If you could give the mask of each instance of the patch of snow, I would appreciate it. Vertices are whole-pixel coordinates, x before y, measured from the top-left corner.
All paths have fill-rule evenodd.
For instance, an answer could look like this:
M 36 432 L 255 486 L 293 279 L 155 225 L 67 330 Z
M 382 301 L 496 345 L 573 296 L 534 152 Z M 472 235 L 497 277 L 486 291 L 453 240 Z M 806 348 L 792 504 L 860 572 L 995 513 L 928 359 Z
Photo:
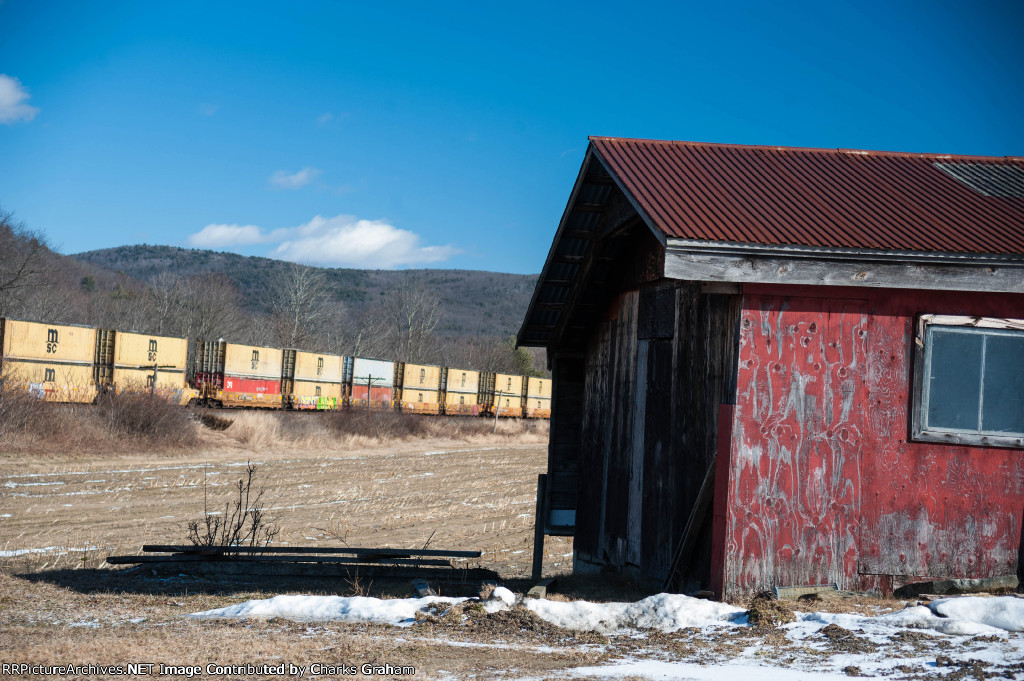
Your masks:
M 493 613 L 506 610 L 515 604 L 517 597 L 513 592 L 505 587 L 497 586 L 493 591 L 489 599 L 484 604 L 485 611 L 489 613 Z
M 8 481 L 3 486 L 7 488 L 11 488 L 33 486 L 49 486 L 64 485 L 65 483 L 61 481 L 47 482 L 22 482 L 20 483 Z
M 364 622 L 402 626 L 411 625 L 415 620 L 415 615 L 434 603 L 458 603 L 468 599 L 431 596 L 420 598 L 394 599 L 381 599 L 365 597 L 311 596 L 301 595 L 284 595 L 266 599 L 249 601 L 239 604 L 193 614 L 189 617 L 205 619 L 220 618 L 267 618 L 276 617 L 304 621 L 324 621 Z
M 49 553 L 55 551 L 62 550 L 62 547 L 56 546 L 51 546 L 49 547 L 25 549 L 6 550 L 0 551 L 0 557 L 14 557 L 28 554 L 43 553 Z
M 891 635 L 895 629 L 929 629 L 945 635 L 962 636 L 1001 634 L 1006 633 L 999 629 L 975 622 L 937 616 L 926 606 L 911 606 L 898 611 L 875 616 L 866 616 L 818 612 L 812 613 L 796 613 L 798 622 L 810 623 L 809 633 L 813 633 L 829 624 L 835 624 L 846 629 L 862 629 L 868 633 L 885 637 Z M 791 627 L 796 634 L 800 627 Z
M 102 625 L 96 620 L 86 621 L 72 622 L 67 624 L 68 627 L 77 627 L 94 628 L 98 628 Z
M 624 630 L 641 629 L 655 629 L 665 632 L 672 632 L 687 627 L 699 627 L 712 624 L 722 625 L 732 623 L 743 617 L 746 611 L 742 608 L 723 603 L 694 598 L 684 595 L 663 593 L 632 603 L 594 603 L 586 601 L 559 602 L 542 599 L 531 599 L 526 602 L 526 607 L 548 622 L 567 629 L 613 633 Z
M 942 617 L 971 622 L 1012 632 L 1024 631 L 1024 599 L 1011 596 L 1002 596 L 998 597 L 964 597 L 940 599 L 931 602 L 930 608 L 933 613 Z
M 849 677 L 843 673 L 819 672 L 810 672 L 787 668 L 777 668 L 751 665 L 731 664 L 704 665 L 687 662 L 670 662 L 655 660 L 625 660 L 612 665 L 572 668 L 563 671 L 568 675 L 575 677 L 632 678 L 638 677 L 655 681 L 848 681 Z
M 4 514 L 0 514 L 0 518 L 8 518 L 12 517 L 12 514 L 8 513 Z

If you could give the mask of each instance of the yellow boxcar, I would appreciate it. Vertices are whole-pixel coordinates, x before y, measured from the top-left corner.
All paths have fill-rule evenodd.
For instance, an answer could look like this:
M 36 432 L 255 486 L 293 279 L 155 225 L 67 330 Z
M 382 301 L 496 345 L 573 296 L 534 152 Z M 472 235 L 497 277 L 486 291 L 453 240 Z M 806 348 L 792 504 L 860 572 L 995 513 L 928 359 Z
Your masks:
M 188 339 L 124 332 L 116 332 L 114 336 L 113 383 L 118 391 L 150 391 L 180 404 L 186 404 L 198 393 L 187 386 L 185 373 L 188 347 Z
M 342 357 L 337 355 L 312 353 L 301 351 L 295 351 L 295 362 L 294 384 L 290 395 L 284 396 L 289 399 L 293 408 L 313 410 L 337 409 L 341 403 L 342 391 Z
M 93 370 L 96 347 L 96 330 L 90 327 L 46 324 L 0 318 L 0 375 L 9 383 L 28 390 L 47 401 L 70 402 L 92 402 L 97 393 Z
M 439 392 L 441 375 L 441 368 L 436 366 L 405 363 L 403 373 L 403 381 L 401 399 L 401 408 L 403 412 L 426 414 L 440 414 Z
M 449 368 L 445 396 L 445 413 L 451 415 L 479 415 L 478 393 L 480 373 L 476 371 L 453 368 Z
M 497 373 L 495 377 L 495 392 L 494 397 L 499 416 L 520 417 L 522 413 L 522 398 L 523 376 Z
M 224 350 L 223 387 L 217 398 L 226 406 L 241 406 L 263 408 L 281 408 L 282 404 L 280 391 L 282 360 L 282 349 L 275 348 L 227 343 Z
M 551 379 L 545 379 L 533 377 L 528 377 L 527 384 L 525 414 L 528 418 L 550 418 L 551 400 Z

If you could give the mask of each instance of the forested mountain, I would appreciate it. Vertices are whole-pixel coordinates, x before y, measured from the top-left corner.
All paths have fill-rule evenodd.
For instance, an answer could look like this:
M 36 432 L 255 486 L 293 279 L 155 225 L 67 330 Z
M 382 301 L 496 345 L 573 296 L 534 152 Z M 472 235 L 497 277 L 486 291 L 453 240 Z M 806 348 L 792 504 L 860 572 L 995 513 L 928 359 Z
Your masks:
M 193 341 L 221 338 L 233 342 L 525 374 L 545 371 L 542 352 L 515 348 L 514 338 L 531 298 L 536 276 L 457 270 L 365 270 L 318 268 L 264 258 L 163 246 L 128 246 L 65 256 L 51 250 L 43 236 L 14 221 L 11 213 L 0 211 L 0 316 L 189 338 Z
M 411 288 L 424 291 L 437 300 L 441 318 L 434 332 L 449 338 L 484 336 L 505 338 L 517 332 L 524 316 L 537 279 L 536 275 L 521 275 L 482 271 L 425 269 L 413 270 L 366 270 L 331 268 L 313 268 L 323 273 L 331 299 L 343 303 L 351 317 L 360 318 L 391 292 Z M 73 255 L 77 260 L 151 284 L 167 276 L 179 279 L 212 274 L 223 275 L 238 288 L 243 308 L 257 312 L 268 312 L 274 296 L 270 288 L 293 266 L 288 262 L 228 253 L 163 246 L 137 245 L 92 251 Z

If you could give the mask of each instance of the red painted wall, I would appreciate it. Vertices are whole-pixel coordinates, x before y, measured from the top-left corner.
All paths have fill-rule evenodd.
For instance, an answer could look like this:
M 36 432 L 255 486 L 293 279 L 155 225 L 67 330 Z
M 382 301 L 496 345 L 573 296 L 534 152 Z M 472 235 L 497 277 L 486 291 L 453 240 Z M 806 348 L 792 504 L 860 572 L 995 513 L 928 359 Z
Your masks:
M 776 585 L 839 583 L 841 588 L 888 588 L 927 577 L 986 577 L 1016 572 L 1024 510 L 1024 451 L 909 442 L 913 355 L 913 325 L 916 315 L 930 313 L 1024 318 L 1024 295 L 830 288 L 745 286 L 738 364 L 737 397 L 730 434 L 726 513 L 716 514 L 715 535 L 725 549 L 712 566 L 712 580 L 724 584 L 725 595 L 736 595 Z

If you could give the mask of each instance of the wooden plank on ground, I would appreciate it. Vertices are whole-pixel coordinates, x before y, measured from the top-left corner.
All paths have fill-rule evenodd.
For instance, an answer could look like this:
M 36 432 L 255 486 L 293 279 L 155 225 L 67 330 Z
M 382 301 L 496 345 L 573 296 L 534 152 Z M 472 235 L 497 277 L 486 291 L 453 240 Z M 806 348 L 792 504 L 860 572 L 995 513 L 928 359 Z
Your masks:
M 415 556 L 476 558 L 483 556 L 481 551 L 469 551 L 434 549 L 357 548 L 349 547 L 296 547 L 276 546 L 256 547 L 234 546 L 151 545 L 143 545 L 143 552 L 181 553 L 196 554 L 244 553 L 248 554 L 252 553 L 263 554 L 269 553 L 292 554 L 346 554 L 378 556 L 410 557 Z
M 541 580 L 528 591 L 526 596 L 530 598 L 545 598 L 549 589 L 551 589 L 556 582 L 556 578 L 546 578 Z
M 198 562 L 221 563 L 269 563 L 273 562 L 288 563 L 322 563 L 393 565 L 444 567 L 453 567 L 449 561 L 438 559 L 387 558 L 379 560 L 369 560 L 359 557 L 302 555 L 290 556 L 276 555 L 272 556 L 222 555 L 213 556 L 181 553 L 164 556 L 109 556 L 105 562 L 112 564 L 137 564 Z

